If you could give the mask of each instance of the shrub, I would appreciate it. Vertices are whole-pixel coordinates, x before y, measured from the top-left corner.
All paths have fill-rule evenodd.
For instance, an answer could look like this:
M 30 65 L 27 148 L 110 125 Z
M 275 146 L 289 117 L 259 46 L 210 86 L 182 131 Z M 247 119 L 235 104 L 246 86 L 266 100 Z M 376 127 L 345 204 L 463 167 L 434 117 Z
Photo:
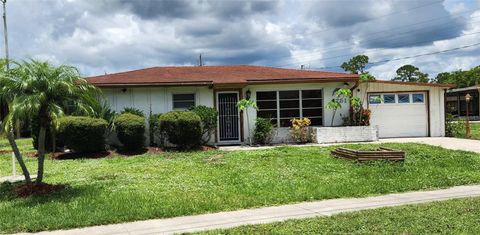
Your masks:
M 309 127 L 311 123 L 310 119 L 306 118 L 302 118 L 296 119 L 298 118 L 292 118 L 291 121 L 290 134 L 293 140 L 298 143 L 305 143 L 309 142 L 312 138 L 310 134 L 309 135 L 309 131 L 308 127 Z
M 269 144 L 271 141 L 273 137 L 273 133 L 274 127 L 272 123 L 271 124 L 271 120 L 263 118 L 257 118 L 256 120 L 254 134 L 254 138 L 257 144 Z
M 140 116 L 129 113 L 125 113 L 120 115 L 115 118 L 115 127 L 118 139 L 122 143 L 124 150 L 131 151 L 139 150 L 144 147 L 145 139 L 145 128 L 146 130 L 145 122 L 145 118 Z
M 160 120 L 160 130 L 163 135 L 167 138 L 169 142 L 176 145 L 182 149 L 186 149 L 198 147 L 201 143 L 202 135 L 202 126 L 201 119 L 196 113 L 188 111 L 173 111 L 161 115 Z
M 142 110 L 136 108 L 130 107 L 125 107 L 123 111 L 120 113 L 123 114 L 127 113 L 136 115 L 141 117 L 145 117 L 145 115 Z
M 61 118 L 58 120 L 59 124 L 58 132 L 59 136 L 64 142 L 66 147 L 73 150 L 75 152 L 87 153 L 105 151 L 105 140 L 104 135 L 106 131 L 108 124 L 106 120 L 98 118 L 87 117 L 77 116 L 67 116 Z
M 445 131 L 445 135 L 448 137 L 464 137 L 465 129 L 465 125 L 464 120 L 456 118 L 452 114 L 448 113 L 447 112 L 446 118 Z
M 218 112 L 213 108 L 201 105 L 190 108 L 190 112 L 191 111 L 195 113 L 200 117 L 202 124 L 202 144 L 206 144 L 210 141 L 211 137 L 215 132 L 217 126 L 218 118 L 217 120 Z
M 160 138 L 160 131 L 159 127 L 160 119 L 161 114 L 151 114 L 149 118 L 149 130 L 150 142 L 150 146 L 156 146 L 155 142 L 155 138 Z
M 51 127 L 49 127 L 46 132 L 45 143 L 45 151 L 48 153 L 52 152 L 53 146 L 55 143 L 55 150 L 58 150 L 63 147 L 63 143 L 59 137 L 58 139 L 58 136 L 55 130 Z M 39 130 L 40 130 L 38 122 L 35 122 L 39 119 L 35 117 L 32 117 L 30 123 L 32 142 L 34 149 L 38 150 L 38 140 Z

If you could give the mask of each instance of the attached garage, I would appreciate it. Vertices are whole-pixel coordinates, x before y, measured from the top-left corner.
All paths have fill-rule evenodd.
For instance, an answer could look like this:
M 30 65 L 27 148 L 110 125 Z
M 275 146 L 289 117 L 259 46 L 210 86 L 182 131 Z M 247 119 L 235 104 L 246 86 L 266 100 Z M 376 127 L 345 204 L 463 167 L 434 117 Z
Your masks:
M 411 92 L 389 93 L 369 93 L 369 108 L 372 112 L 371 125 L 375 125 L 379 127 L 379 138 L 400 137 L 424 137 L 429 135 L 428 108 L 428 92 Z
M 372 111 L 371 115 L 370 124 L 378 126 L 378 134 L 380 138 L 407 137 L 445 136 L 445 93 L 447 89 L 451 88 L 451 85 L 441 84 L 406 82 L 386 81 L 378 80 L 367 84 L 360 84 L 356 90 L 356 96 L 365 97 L 368 101 L 364 105 Z

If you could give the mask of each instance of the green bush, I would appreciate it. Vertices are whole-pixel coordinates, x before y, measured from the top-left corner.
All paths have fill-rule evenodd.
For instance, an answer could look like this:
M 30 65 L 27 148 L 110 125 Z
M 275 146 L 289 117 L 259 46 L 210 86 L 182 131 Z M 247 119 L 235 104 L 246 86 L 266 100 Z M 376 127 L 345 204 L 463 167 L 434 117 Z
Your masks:
M 218 118 L 217 120 L 218 114 L 218 112 L 213 108 L 201 105 L 190 108 L 190 112 L 191 111 L 197 114 L 200 118 L 202 122 L 202 144 L 206 144 L 210 141 L 211 137 L 215 132 L 217 126 Z
M 66 147 L 73 150 L 75 152 L 87 153 L 105 151 L 105 139 L 104 135 L 109 124 L 104 119 L 80 116 L 67 116 L 61 118 L 58 120 L 59 124 L 58 133 L 59 137 L 64 141 Z
M 149 130 L 150 142 L 150 146 L 156 146 L 155 140 L 156 136 L 158 139 L 160 136 L 160 128 L 159 130 L 160 118 L 161 114 L 151 114 L 149 118 Z
M 200 146 L 202 137 L 202 126 L 201 119 L 196 113 L 188 111 L 173 111 L 161 115 L 160 120 L 160 130 L 162 134 L 166 137 L 169 142 L 177 146 L 182 149 L 187 149 L 194 148 Z
M 264 145 L 270 143 L 273 137 L 274 126 L 273 125 L 269 119 L 263 118 L 257 118 L 256 120 L 254 134 L 254 138 L 256 143 Z
M 445 131 L 445 135 L 448 137 L 464 137 L 465 133 L 465 124 L 464 120 L 456 118 L 451 114 L 449 113 L 447 113 L 446 118 Z
M 122 145 L 124 150 L 130 151 L 139 150 L 144 147 L 145 139 L 145 128 L 146 130 L 145 122 L 145 118 L 140 116 L 129 113 L 125 113 L 120 115 L 115 118 L 115 127 L 118 138 Z
M 133 114 L 138 116 L 145 117 L 145 115 L 142 110 L 136 108 L 130 107 L 125 107 L 123 111 L 122 110 L 121 114 L 130 113 L 128 114 Z
M 52 152 L 53 146 L 55 142 L 55 146 L 56 150 L 58 150 L 63 147 L 63 143 L 60 137 L 59 139 L 58 136 L 55 130 L 51 127 L 49 127 L 46 132 L 45 143 L 45 151 L 48 153 Z M 32 117 L 30 123 L 32 142 L 34 149 L 38 150 L 38 137 L 40 128 L 39 127 L 39 123 L 37 122 L 38 118 L 34 117 Z

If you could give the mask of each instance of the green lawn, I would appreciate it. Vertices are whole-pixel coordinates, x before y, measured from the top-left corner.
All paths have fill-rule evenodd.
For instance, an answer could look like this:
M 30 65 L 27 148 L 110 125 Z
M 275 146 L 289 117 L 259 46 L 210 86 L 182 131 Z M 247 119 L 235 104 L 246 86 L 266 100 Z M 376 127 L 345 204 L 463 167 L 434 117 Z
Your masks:
M 416 144 L 385 144 L 385 146 L 407 151 L 407 160 L 403 163 L 392 163 L 380 162 L 368 164 L 359 164 L 344 160 L 332 158 L 328 152 L 334 147 L 321 148 L 317 147 L 283 147 L 267 150 L 239 152 L 224 152 L 218 151 L 186 153 L 168 153 L 130 157 L 118 157 L 102 159 L 74 160 L 46 160 L 46 182 L 51 183 L 61 183 L 69 185 L 65 191 L 46 197 L 33 197 L 25 199 L 14 199 L 8 192 L 12 185 L 4 184 L 0 187 L 0 232 L 40 231 L 103 224 L 213 212 L 341 197 L 359 197 L 389 193 L 480 183 L 480 155 L 468 152 L 447 150 L 442 148 Z M 0 158 L 0 175 L 8 175 L 10 171 L 10 154 L 2 154 Z M 26 161 L 30 169 L 35 170 L 35 159 L 30 158 Z M 375 148 L 379 145 L 349 145 L 355 148 Z
M 441 202 L 437 202 L 422 204 L 378 209 L 347 213 L 340 214 L 329 217 L 318 217 L 309 219 L 295 220 L 291 220 L 283 222 L 260 225 L 244 226 L 227 230 L 217 230 L 200 233 L 203 234 L 478 234 L 480 230 L 480 198 L 468 198 L 466 199 L 458 199 Z
M 30 152 L 35 151 L 32 144 L 32 139 L 30 138 L 24 138 L 20 139 L 17 139 L 16 141 L 20 151 L 26 152 Z M 0 152 L 5 151 L 10 151 L 12 150 L 7 140 L 5 139 L 0 139 Z
M 475 139 L 480 140 L 480 123 L 472 123 L 471 126 L 471 131 L 472 139 Z

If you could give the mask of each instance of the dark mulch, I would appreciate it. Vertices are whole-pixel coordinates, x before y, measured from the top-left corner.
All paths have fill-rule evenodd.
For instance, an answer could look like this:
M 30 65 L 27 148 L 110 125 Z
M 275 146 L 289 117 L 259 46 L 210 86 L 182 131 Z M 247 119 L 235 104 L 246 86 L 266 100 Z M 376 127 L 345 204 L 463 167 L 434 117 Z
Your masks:
M 61 160 L 81 159 L 92 159 L 103 158 L 111 156 L 113 153 L 110 151 L 102 151 L 104 152 L 88 153 L 79 153 L 71 152 L 67 153 L 63 152 L 57 152 L 49 154 L 52 159 Z
M 10 150 L 0 150 L 0 154 L 5 154 L 13 152 Z
M 23 198 L 27 197 L 32 196 L 46 195 L 64 190 L 66 186 L 61 184 L 55 185 L 48 184 L 44 183 L 28 183 L 12 188 L 12 193 L 14 193 L 17 197 L 21 197 Z

